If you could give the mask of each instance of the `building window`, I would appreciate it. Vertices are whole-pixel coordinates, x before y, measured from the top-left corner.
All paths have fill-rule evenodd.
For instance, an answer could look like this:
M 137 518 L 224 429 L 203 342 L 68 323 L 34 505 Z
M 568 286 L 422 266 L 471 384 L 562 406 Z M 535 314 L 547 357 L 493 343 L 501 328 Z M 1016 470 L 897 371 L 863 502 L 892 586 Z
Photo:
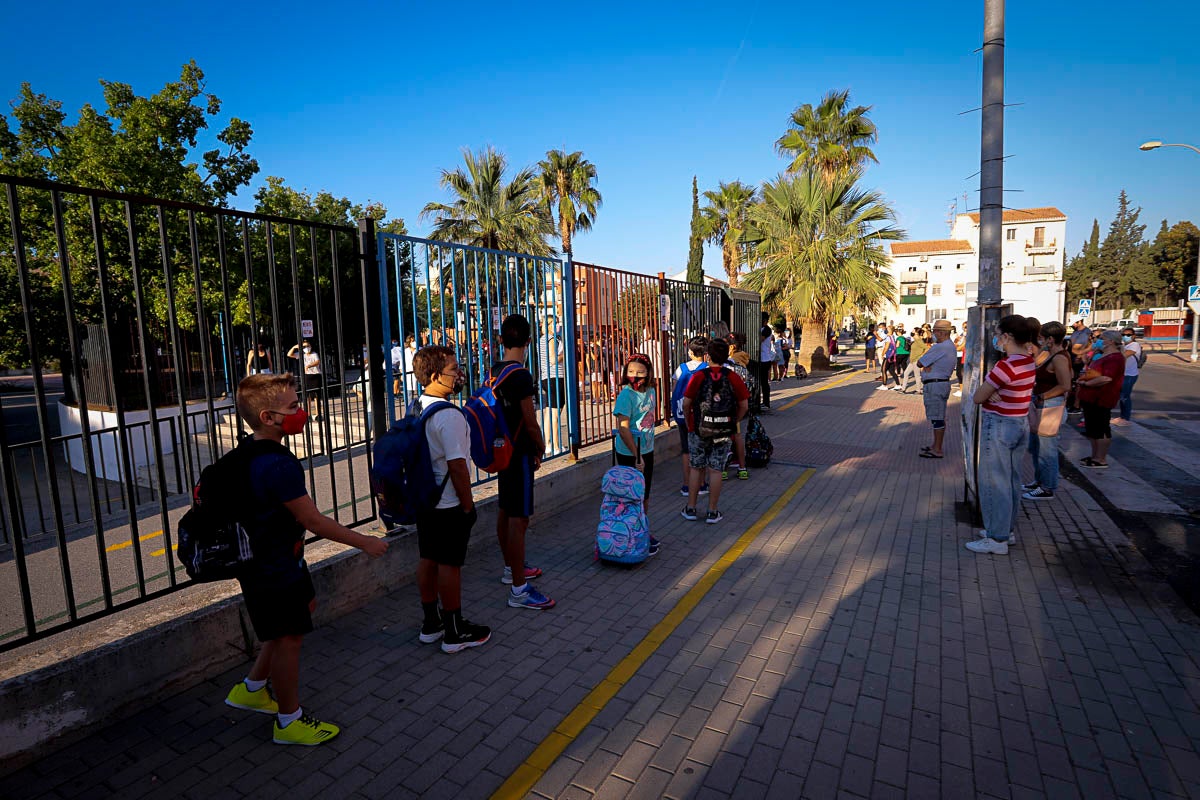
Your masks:
M 1015 241 L 1016 237 L 1016 231 L 1013 227 L 1006 230 L 1006 239 L 1010 241 Z
M 960 295 L 965 295 L 965 284 L 960 283 L 955 285 L 955 295 L 962 296 Z
M 916 272 L 918 268 L 914 265 L 915 266 L 909 266 L 907 270 L 909 272 Z
M 960 270 L 963 268 L 963 264 L 959 263 L 954 266 L 956 266 L 956 270 Z
M 936 264 L 932 267 L 935 271 L 939 271 L 943 268 L 941 264 Z
M 914 316 L 916 312 L 916 309 L 912 306 L 910 305 L 907 309 L 907 315 L 910 316 Z
M 1045 227 L 1035 227 L 1034 232 L 1034 247 L 1044 247 L 1045 241 Z
M 912 296 L 919 295 L 923 293 L 923 289 L 917 286 L 908 286 L 906 294 Z
M 939 284 L 932 287 L 932 296 L 940 296 L 942 288 Z

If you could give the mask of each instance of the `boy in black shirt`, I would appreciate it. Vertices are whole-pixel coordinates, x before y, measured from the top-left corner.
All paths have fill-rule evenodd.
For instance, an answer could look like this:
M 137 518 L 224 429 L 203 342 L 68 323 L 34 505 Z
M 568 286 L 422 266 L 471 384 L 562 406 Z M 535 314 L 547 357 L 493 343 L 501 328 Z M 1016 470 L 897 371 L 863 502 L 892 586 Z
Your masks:
M 253 432 L 253 441 L 246 440 L 238 447 L 253 446 L 262 451 L 249 463 L 249 486 L 257 511 L 242 521 L 248 530 L 254 559 L 239 578 L 251 624 L 263 646 L 249 675 L 228 693 L 226 705 L 276 716 L 273 739 L 278 744 L 318 745 L 334 738 L 341 729 L 304 713 L 298 701 L 299 654 L 304 635 L 312 631 L 311 611 L 315 608 L 315 591 L 303 554 L 305 529 L 329 540 L 357 547 L 375 558 L 387 551 L 387 542 L 354 531 L 321 514 L 307 492 L 300 461 L 281 444 L 283 436 L 301 434 L 309 415 L 299 404 L 293 375 L 254 374 L 242 380 L 237 389 L 237 411 Z
M 534 406 L 536 390 L 533 376 L 524 366 L 531 337 L 531 325 L 525 317 L 515 314 L 506 318 L 501 325 L 502 360 L 491 367 L 491 375 L 496 378 L 507 367 L 514 365 L 520 367 L 510 373 L 496 389 L 514 447 L 513 457 L 508 467 L 498 473 L 498 502 L 497 533 L 502 555 L 506 564 L 502 582 L 512 585 L 507 602 L 510 607 L 546 610 L 554 607 L 555 601 L 536 590 L 527 580 L 542 575 L 540 569 L 525 564 L 525 535 L 533 509 L 534 471 L 539 468 L 546 449 Z

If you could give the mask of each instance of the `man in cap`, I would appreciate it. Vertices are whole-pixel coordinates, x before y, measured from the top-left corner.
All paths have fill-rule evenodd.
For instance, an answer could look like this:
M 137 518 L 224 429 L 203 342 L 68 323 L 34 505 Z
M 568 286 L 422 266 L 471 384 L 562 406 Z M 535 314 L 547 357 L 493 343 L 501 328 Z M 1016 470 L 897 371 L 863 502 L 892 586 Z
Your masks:
M 933 343 L 916 363 L 920 367 L 925 411 L 933 432 L 932 446 L 922 448 L 920 457 L 925 458 L 939 459 L 944 457 L 943 445 L 946 425 L 946 409 L 950 391 L 950 377 L 954 372 L 957 359 L 957 352 L 954 343 L 950 340 L 951 324 L 947 319 L 938 319 L 933 326 Z
M 1072 331 L 1067 338 L 1067 346 L 1071 354 L 1073 373 L 1072 389 L 1067 398 L 1067 409 L 1069 414 L 1077 414 L 1082 413 L 1075 393 L 1075 386 L 1081 372 L 1086 366 L 1090 356 L 1092 332 L 1085 324 L 1086 315 L 1076 314 L 1069 319 L 1068 324 Z

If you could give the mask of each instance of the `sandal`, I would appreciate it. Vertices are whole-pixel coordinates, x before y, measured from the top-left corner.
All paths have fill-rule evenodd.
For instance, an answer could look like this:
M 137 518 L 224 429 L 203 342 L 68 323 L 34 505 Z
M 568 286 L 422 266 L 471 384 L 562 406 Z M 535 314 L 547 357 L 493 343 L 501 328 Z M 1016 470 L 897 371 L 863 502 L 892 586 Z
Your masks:
M 919 453 L 919 458 L 934 459 L 943 459 L 945 454 L 941 455 L 936 454 L 931 451 Z

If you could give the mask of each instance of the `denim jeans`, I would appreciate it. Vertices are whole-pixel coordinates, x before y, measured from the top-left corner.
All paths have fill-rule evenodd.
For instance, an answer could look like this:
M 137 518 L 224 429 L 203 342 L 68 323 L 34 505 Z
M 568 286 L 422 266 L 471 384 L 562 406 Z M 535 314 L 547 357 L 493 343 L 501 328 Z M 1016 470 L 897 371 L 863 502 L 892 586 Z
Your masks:
M 1132 409 L 1132 402 L 1131 395 L 1134 385 L 1137 381 L 1139 376 L 1136 375 L 1132 376 L 1125 375 L 1120 393 L 1119 404 L 1119 414 L 1120 418 L 1127 421 L 1131 419 Z
M 1021 485 L 1020 466 L 1029 431 L 1028 416 L 1008 417 L 985 411 L 980 414 L 981 420 L 978 472 L 979 497 L 984 525 L 989 537 L 999 541 L 1007 541 L 1017 518 L 1020 505 Z
M 1035 480 L 1040 487 L 1052 491 L 1057 490 L 1059 478 L 1059 435 L 1047 436 L 1040 436 L 1036 430 L 1031 429 L 1029 433 L 1029 443 L 1028 448 L 1035 466 Z M 1043 409 L 1048 408 L 1061 407 L 1065 405 L 1065 395 L 1044 401 Z

